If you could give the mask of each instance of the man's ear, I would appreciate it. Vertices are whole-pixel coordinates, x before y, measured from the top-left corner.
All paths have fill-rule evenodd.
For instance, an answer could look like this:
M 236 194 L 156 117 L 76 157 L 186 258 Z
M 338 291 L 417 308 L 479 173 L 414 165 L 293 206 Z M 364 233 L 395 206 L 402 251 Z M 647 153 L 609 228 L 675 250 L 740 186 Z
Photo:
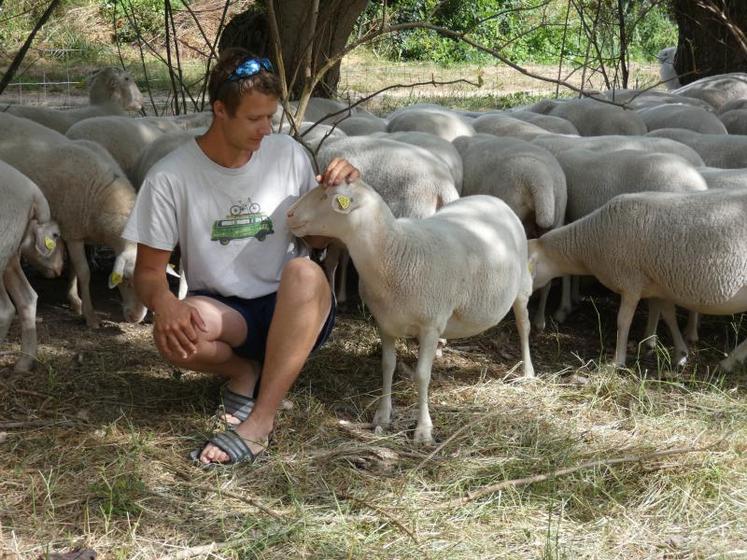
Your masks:
M 345 214 L 349 214 L 353 207 L 354 199 L 351 193 L 345 192 L 337 192 L 331 195 L 331 202 L 333 210 L 339 213 Z

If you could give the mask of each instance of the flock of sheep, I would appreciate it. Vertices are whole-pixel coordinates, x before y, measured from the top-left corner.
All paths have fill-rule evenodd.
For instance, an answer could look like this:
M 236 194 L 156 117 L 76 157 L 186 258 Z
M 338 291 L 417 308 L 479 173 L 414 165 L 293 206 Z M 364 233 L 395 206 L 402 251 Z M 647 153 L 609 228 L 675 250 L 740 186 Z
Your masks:
M 624 366 L 630 324 L 639 300 L 648 299 L 647 344 L 653 345 L 660 316 L 672 333 L 678 364 L 687 360 L 687 340 L 697 341 L 697 314 L 731 314 L 747 311 L 747 74 L 737 73 L 706 78 L 670 91 L 616 90 L 581 99 L 549 100 L 508 111 L 470 112 L 423 104 L 402 108 L 383 118 L 334 100 L 311 99 L 300 137 L 322 168 L 335 157 L 345 157 L 361 171 L 362 180 L 330 190 L 314 189 L 289 210 L 289 225 L 297 236 L 323 234 L 335 238 L 324 263 L 334 288 L 336 268 L 344 275 L 349 257 L 359 273 L 361 295 L 377 322 L 382 337 L 384 389 L 374 423 L 386 427 L 391 415 L 391 383 L 396 361 L 394 342 L 396 337 L 417 337 L 420 349 L 416 373 L 420 409 L 415 440 L 432 441 L 427 391 L 439 339 L 472 336 L 496 324 L 512 308 L 520 336 L 525 377 L 534 376 L 530 353 L 527 303 L 533 290 L 542 290 L 532 324 L 544 329 L 550 280 L 562 276 L 562 297 L 554 318 L 562 323 L 578 298 L 578 275 L 592 275 L 621 297 L 614 363 Z M 32 367 L 36 354 L 35 295 L 20 266 L 20 256 L 49 276 L 60 274 L 65 245 L 70 258 L 70 303 L 92 328 L 98 324 L 89 289 L 90 274 L 83 245 L 98 244 L 113 248 L 116 258 L 108 285 L 120 288 L 125 320 L 138 323 L 146 313 L 131 287 L 136 247 L 119 237 L 145 173 L 157 160 L 206 129 L 211 113 L 172 117 L 128 117 L 126 111 L 140 109 L 143 97 L 127 72 L 106 68 L 91 79 L 89 107 L 67 111 L 15 106 L 0 108 L 0 186 L 6 202 L 0 210 L 3 235 L 0 241 L 0 341 L 5 337 L 16 308 L 22 324 L 22 357 L 15 365 L 20 371 Z M 745 340 L 720 365 L 728 371 L 747 356 Z M 675 305 L 691 311 L 684 337 L 677 324 Z M 278 134 L 290 128 L 279 110 L 275 124 Z M 338 298 L 344 300 L 345 279 L 337 281 Z

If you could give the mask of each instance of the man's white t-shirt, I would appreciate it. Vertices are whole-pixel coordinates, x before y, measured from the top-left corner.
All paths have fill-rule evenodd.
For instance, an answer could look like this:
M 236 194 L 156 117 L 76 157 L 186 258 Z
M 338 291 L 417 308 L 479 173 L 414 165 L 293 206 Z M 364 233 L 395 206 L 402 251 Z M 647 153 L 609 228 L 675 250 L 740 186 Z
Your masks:
M 179 242 L 186 279 L 190 290 L 206 290 L 225 296 L 236 296 L 249 299 L 269 294 L 278 289 L 282 269 L 289 260 L 307 253 L 286 226 L 286 211 L 297 199 L 316 185 L 313 169 L 306 153 L 289 135 L 272 134 L 263 139 L 258 149 L 244 166 L 234 169 L 222 167 L 208 158 L 193 139 L 158 162 L 146 176 L 122 236 L 126 239 L 158 249 L 171 251 Z

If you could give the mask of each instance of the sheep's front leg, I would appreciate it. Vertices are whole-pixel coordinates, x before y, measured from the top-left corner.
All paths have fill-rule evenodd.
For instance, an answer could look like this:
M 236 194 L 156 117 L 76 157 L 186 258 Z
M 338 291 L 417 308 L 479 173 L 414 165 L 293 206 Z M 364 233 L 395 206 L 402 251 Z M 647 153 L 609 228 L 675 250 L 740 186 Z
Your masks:
M 524 378 L 534 378 L 535 374 L 531 358 L 529 345 L 530 325 L 527 308 L 529 295 L 519 295 L 514 302 L 513 309 L 517 329 L 519 334 L 521 347 L 524 373 Z
M 679 367 L 684 366 L 687 360 L 688 352 L 687 344 L 683 338 L 676 319 L 676 309 L 674 304 L 670 302 L 662 302 L 661 307 L 662 316 L 670 331 L 674 345 L 674 349 L 675 365 Z
M 382 343 L 382 364 L 383 384 L 382 393 L 374 419 L 374 424 L 378 430 L 385 428 L 390 425 L 392 406 L 391 399 L 393 374 L 396 364 L 395 338 L 385 333 L 380 328 L 380 335 Z
M 648 312 L 647 321 L 644 333 L 644 337 L 643 341 L 646 348 L 652 352 L 655 350 L 658 338 L 656 332 L 661 313 L 662 301 L 656 298 L 648 298 L 647 300 Z
M 435 357 L 439 333 L 434 329 L 423 331 L 418 338 L 419 344 L 418 360 L 416 370 L 416 383 L 418 399 L 418 415 L 417 424 L 414 435 L 414 440 L 416 443 L 433 444 L 432 431 L 432 421 L 429 413 L 428 400 L 428 391 L 431 375 L 432 364 Z
M 8 264 L 4 276 L 5 285 L 18 313 L 22 331 L 21 338 L 21 355 L 14 368 L 16 372 L 29 372 L 36 362 L 37 350 L 37 342 L 36 321 L 37 295 L 29 283 L 21 267 L 19 257 L 15 256 Z
M 77 241 L 68 241 L 67 246 L 72 266 L 73 273 L 77 276 L 82 302 L 82 312 L 89 327 L 95 328 L 99 326 L 99 322 L 96 316 L 92 303 L 90 292 L 90 271 L 85 253 L 84 242 L 75 240 Z
M 625 367 L 628 340 L 630 327 L 639 299 L 638 297 L 628 294 L 622 294 L 617 319 L 617 335 L 615 357 L 614 364 L 619 367 Z

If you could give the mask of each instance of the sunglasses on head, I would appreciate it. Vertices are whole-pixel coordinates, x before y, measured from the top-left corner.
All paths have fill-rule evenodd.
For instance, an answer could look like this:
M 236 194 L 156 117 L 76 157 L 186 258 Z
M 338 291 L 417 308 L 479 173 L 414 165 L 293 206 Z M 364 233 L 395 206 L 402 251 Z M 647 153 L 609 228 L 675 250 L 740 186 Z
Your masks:
M 239 64 L 235 70 L 228 76 L 227 80 L 232 81 L 251 77 L 257 74 L 262 70 L 269 72 L 273 72 L 273 67 L 268 58 L 247 58 Z

